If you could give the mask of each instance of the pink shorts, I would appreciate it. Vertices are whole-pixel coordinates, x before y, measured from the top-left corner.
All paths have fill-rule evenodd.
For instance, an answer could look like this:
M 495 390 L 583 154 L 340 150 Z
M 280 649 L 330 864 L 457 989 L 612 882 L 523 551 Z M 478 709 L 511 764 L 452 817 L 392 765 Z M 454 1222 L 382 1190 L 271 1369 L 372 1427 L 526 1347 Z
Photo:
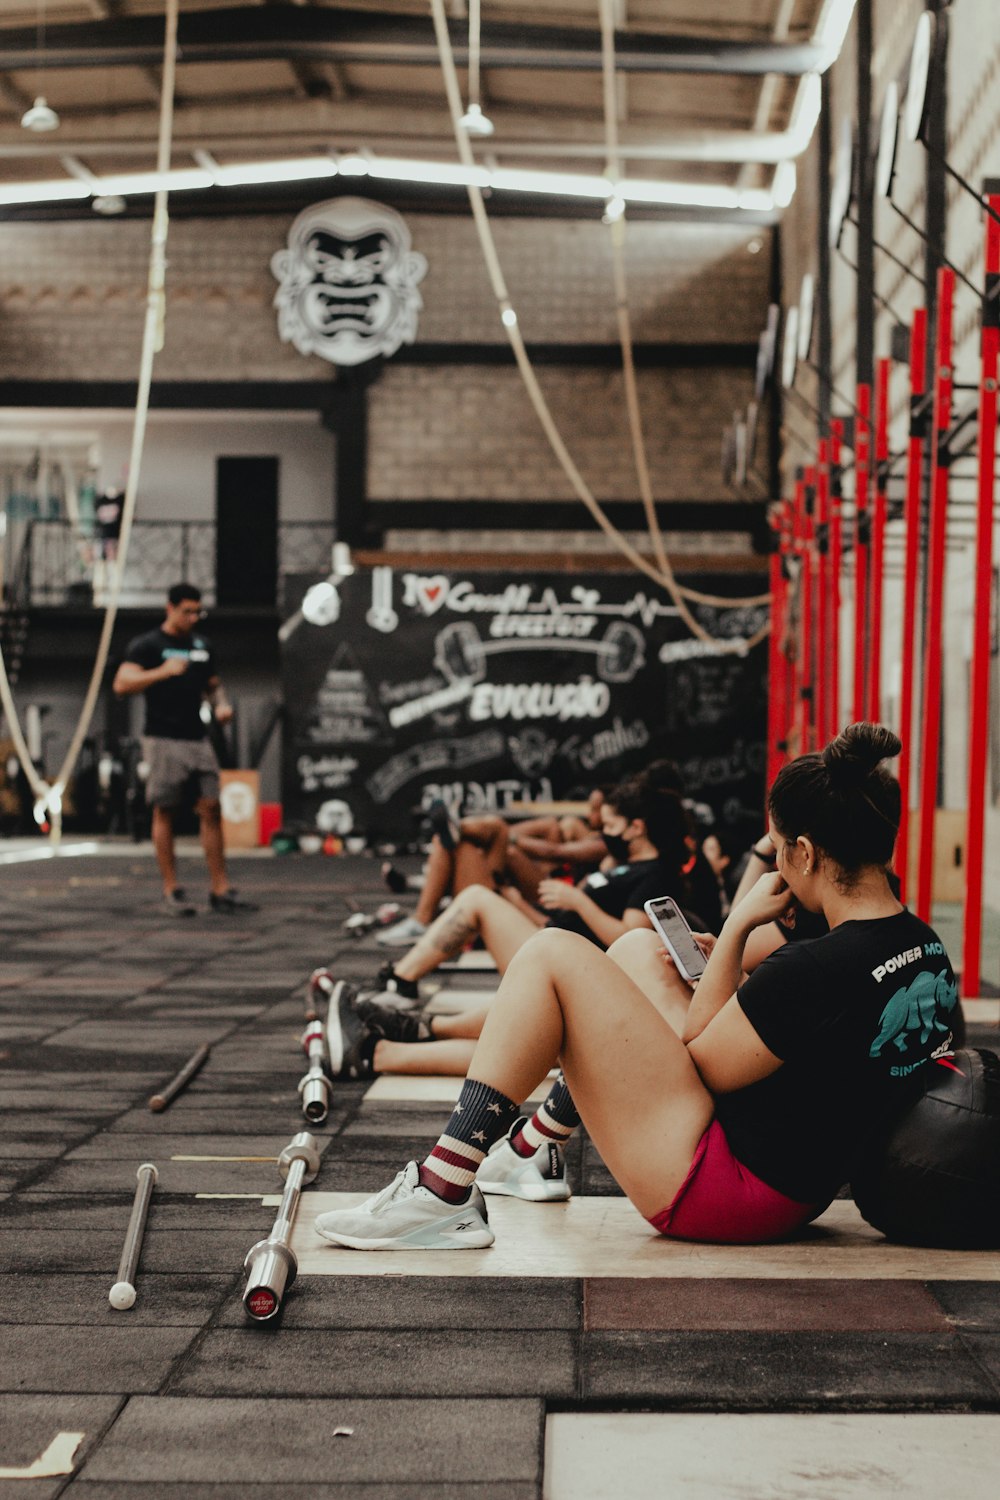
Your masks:
M 686 1178 L 669 1206 L 648 1221 L 660 1233 L 671 1238 L 726 1243 L 760 1243 L 783 1238 L 816 1217 L 827 1205 L 806 1204 L 792 1200 L 766 1184 L 734 1158 L 721 1124 L 714 1119 L 700 1140 Z

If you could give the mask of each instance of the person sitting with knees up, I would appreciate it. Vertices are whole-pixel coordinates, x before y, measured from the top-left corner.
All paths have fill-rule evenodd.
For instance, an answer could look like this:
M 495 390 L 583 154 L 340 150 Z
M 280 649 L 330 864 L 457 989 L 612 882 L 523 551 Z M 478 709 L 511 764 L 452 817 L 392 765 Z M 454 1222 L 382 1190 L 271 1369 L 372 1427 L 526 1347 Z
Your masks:
M 675 1238 L 734 1243 L 764 1243 L 794 1232 L 824 1211 L 885 1119 L 912 1100 L 932 1059 L 949 1051 L 957 991 L 947 954 L 935 931 L 899 905 L 885 878 L 900 818 L 900 788 L 883 763 L 901 749 L 899 738 L 880 725 L 855 724 L 820 752 L 803 756 L 781 769 L 768 796 L 769 828 L 777 863 L 731 912 L 684 1012 L 681 1036 L 622 966 L 574 933 L 552 930 L 535 934 L 510 961 L 447 1129 L 422 1164 L 408 1164 L 387 1189 L 355 1208 L 321 1214 L 315 1224 L 321 1236 L 340 1246 L 384 1249 L 484 1248 L 495 1240 L 476 1174 L 490 1191 L 502 1175 L 495 1158 L 527 1157 L 547 1140 L 567 1138 L 579 1118 L 623 1191 L 659 1233 Z M 827 935 L 779 949 L 739 984 L 749 934 L 780 916 L 792 899 L 828 922 Z M 519 1107 L 558 1061 L 565 1075 L 533 1121 L 519 1122 Z
M 538 892 L 542 913 L 524 912 L 486 885 L 472 885 L 460 892 L 404 957 L 379 972 L 374 999 L 362 1001 L 353 986 L 336 982 L 328 970 L 316 970 L 311 981 L 315 991 L 336 999 L 328 1024 L 329 1060 L 333 1074 L 345 1078 L 373 1076 L 379 1067 L 374 1053 L 380 1041 L 419 1040 L 391 1012 L 420 1009 L 418 981 L 480 937 L 503 974 L 514 955 L 543 924 L 570 932 L 606 948 L 630 928 L 649 925 L 643 902 L 676 886 L 686 856 L 687 817 L 675 794 L 658 791 L 637 777 L 608 793 L 601 807 L 604 846 L 617 862 L 608 872 L 595 872 L 575 886 L 553 878 L 541 882 Z M 474 1032 L 467 1028 L 452 1039 L 466 1041 L 481 1028 L 482 1015 L 478 1015 Z M 462 1072 L 468 1060 L 467 1050 L 461 1058 Z
M 376 942 L 383 947 L 408 947 L 425 933 L 446 897 L 453 897 L 471 884 L 485 884 L 502 892 L 523 909 L 537 902 L 539 882 L 564 865 L 582 872 L 601 863 L 607 853 L 600 830 L 600 809 L 605 789 L 597 789 L 590 794 L 586 818 L 574 816 L 534 818 L 515 825 L 498 815 L 486 814 L 454 819 L 441 799 L 434 800 L 426 810 L 432 836 L 416 911 L 376 935 Z

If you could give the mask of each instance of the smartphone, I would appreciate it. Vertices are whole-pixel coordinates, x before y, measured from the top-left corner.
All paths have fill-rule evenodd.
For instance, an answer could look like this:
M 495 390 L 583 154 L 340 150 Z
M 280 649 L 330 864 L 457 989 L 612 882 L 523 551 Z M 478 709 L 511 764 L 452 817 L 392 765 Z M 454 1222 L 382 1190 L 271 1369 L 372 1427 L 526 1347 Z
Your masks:
M 695 940 L 690 928 L 680 909 L 672 898 L 666 896 L 649 900 L 644 903 L 644 909 L 661 937 L 682 978 L 692 983 L 699 979 L 705 971 L 707 958 Z

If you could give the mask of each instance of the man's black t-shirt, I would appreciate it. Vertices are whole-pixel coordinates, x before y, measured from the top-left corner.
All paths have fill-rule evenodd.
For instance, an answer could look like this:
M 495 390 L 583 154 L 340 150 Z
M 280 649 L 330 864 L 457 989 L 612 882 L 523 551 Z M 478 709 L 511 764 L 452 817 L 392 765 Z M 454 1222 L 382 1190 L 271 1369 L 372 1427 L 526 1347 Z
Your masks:
M 604 873 L 596 872 L 581 882 L 586 893 L 607 915 L 621 920 L 628 908 L 642 909 L 645 901 L 670 892 L 677 880 L 677 868 L 657 859 L 619 865 Z M 571 911 L 556 911 L 551 913 L 547 925 L 578 933 L 597 943 L 601 942 L 578 913 Z
M 802 1203 L 826 1203 L 849 1178 L 858 1153 L 882 1123 L 921 1091 L 933 1058 L 949 1051 L 958 992 L 946 949 L 932 929 L 906 910 L 885 919 L 844 922 L 822 937 L 785 946 L 765 959 L 737 992 L 739 1004 L 762 1041 L 784 1064 L 771 1075 L 744 1089 L 716 1096 L 716 1113 L 735 1157 L 771 1187 Z
M 214 659 L 209 642 L 197 632 L 178 637 L 158 629 L 133 639 L 127 646 L 123 659 L 147 670 L 159 667 L 166 659 L 179 657 L 188 660 L 187 671 L 154 684 L 145 690 L 145 732 L 148 736 L 179 740 L 202 740 L 208 732 L 199 715 L 208 683 L 215 675 Z

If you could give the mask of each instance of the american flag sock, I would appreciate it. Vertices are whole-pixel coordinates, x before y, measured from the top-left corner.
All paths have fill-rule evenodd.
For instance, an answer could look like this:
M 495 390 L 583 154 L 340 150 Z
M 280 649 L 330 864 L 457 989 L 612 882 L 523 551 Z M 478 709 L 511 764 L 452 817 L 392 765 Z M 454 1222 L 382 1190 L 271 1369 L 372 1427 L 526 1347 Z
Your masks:
M 467 1199 L 478 1168 L 493 1143 L 505 1134 L 518 1114 L 518 1106 L 498 1090 L 478 1081 L 466 1079 L 448 1126 L 426 1160 L 419 1168 L 419 1183 L 447 1202 L 462 1203 Z
M 546 1100 L 531 1119 L 526 1122 L 512 1139 L 510 1144 L 517 1154 L 529 1158 L 541 1145 L 555 1142 L 561 1144 L 568 1140 L 581 1121 L 563 1076 L 560 1072 Z

